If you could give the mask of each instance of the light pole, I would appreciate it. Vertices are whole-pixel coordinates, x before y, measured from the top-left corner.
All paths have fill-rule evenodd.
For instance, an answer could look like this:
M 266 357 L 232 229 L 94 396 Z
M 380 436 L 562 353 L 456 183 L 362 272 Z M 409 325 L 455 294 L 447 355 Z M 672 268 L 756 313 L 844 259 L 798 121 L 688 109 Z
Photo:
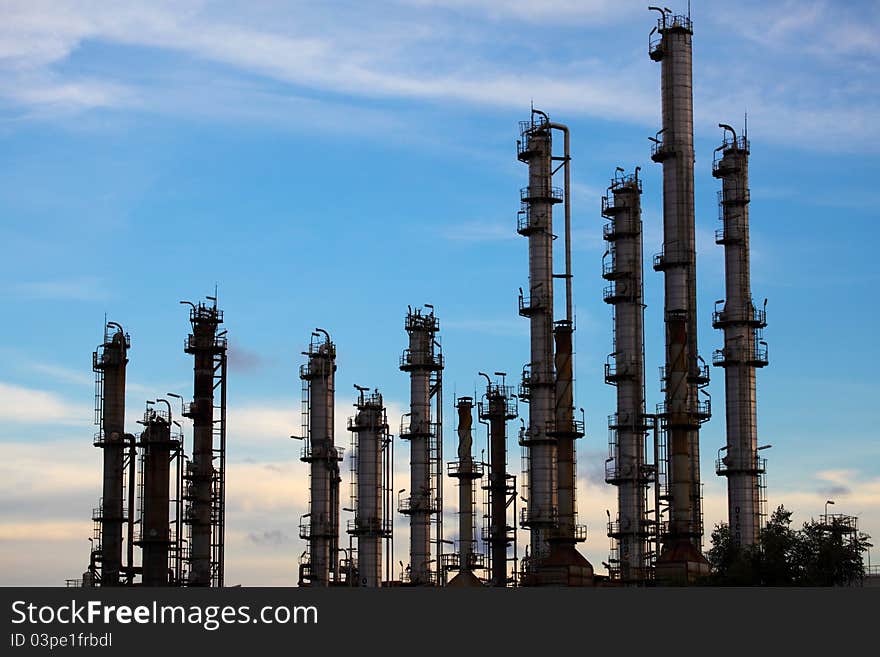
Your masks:
M 825 523 L 827 526 L 828 522 L 828 504 L 833 505 L 836 503 L 832 500 L 826 500 L 824 509 L 825 509 Z

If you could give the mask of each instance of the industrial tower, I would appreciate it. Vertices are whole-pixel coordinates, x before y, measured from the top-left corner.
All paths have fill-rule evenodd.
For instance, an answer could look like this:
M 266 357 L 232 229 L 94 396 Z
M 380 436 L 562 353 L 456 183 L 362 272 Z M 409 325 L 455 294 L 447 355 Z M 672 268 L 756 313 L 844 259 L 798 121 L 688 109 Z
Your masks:
M 631 585 L 650 578 L 653 556 L 649 548 L 649 540 L 656 530 L 656 524 L 648 519 L 648 486 L 655 480 L 656 468 L 647 459 L 646 433 L 654 421 L 646 416 L 644 362 L 643 250 L 641 208 L 642 185 L 638 166 L 633 174 L 627 175 L 619 167 L 602 201 L 602 216 L 610 220 L 604 226 L 603 235 L 609 246 L 603 257 L 602 276 L 608 282 L 603 293 L 604 301 L 613 307 L 613 350 L 605 364 L 605 382 L 616 387 L 617 411 L 609 417 L 609 455 L 605 465 L 605 481 L 618 488 L 618 514 L 616 520 L 609 520 L 608 535 L 615 541 L 610 561 L 613 577 Z
M 530 121 L 520 123 L 521 137 L 517 144 L 518 159 L 529 166 L 529 185 L 521 190 L 521 208 L 518 214 L 517 232 L 529 239 L 529 294 L 519 293 L 519 313 L 530 320 L 530 361 L 524 370 L 520 398 L 529 403 L 529 426 L 521 432 L 520 443 L 524 449 L 528 495 L 520 523 L 530 531 L 530 555 L 523 565 L 523 583 L 529 585 L 586 585 L 592 583 L 592 566 L 575 550 L 575 544 L 586 539 L 586 529 L 576 523 L 576 465 L 574 441 L 584 435 L 583 422 L 575 420 L 573 407 L 572 288 L 570 243 L 570 143 L 568 127 L 550 121 L 546 113 L 532 109 Z M 565 273 L 553 274 L 553 206 L 565 200 Z M 565 279 L 565 319 L 554 322 L 554 281 L 556 277 Z M 560 158 L 553 155 L 552 130 L 562 131 L 564 138 L 564 154 Z M 563 190 L 553 186 L 553 174 L 564 168 L 565 185 Z M 562 163 L 554 170 L 557 161 Z
M 710 416 L 710 401 L 704 389 L 709 381 L 708 368 L 699 357 L 697 347 L 696 263 L 695 243 L 692 60 L 692 25 L 690 16 L 673 15 L 669 10 L 650 7 L 662 15 L 649 37 L 650 59 L 661 63 L 661 84 L 663 127 L 653 140 L 651 159 L 663 165 L 663 251 L 654 258 L 654 269 L 664 273 L 665 289 L 666 365 L 661 374 L 666 401 L 658 406 L 668 458 L 668 480 L 669 518 L 662 549 L 657 561 L 656 576 L 661 580 L 687 582 L 708 572 L 708 563 L 701 553 L 703 535 L 699 459 L 699 428 Z
M 179 528 L 175 521 L 176 532 L 171 532 L 170 497 L 172 463 L 177 463 L 175 489 L 179 491 L 180 464 L 182 436 L 179 430 L 172 431 L 171 405 L 165 400 L 159 400 L 166 403 L 167 410 L 157 410 L 149 402 L 141 423 L 145 426 L 137 446 L 141 449 L 139 476 L 139 527 L 136 543 L 142 548 L 142 586 L 157 586 L 180 585 L 179 576 L 180 567 Z M 181 498 L 177 494 L 175 502 Z
M 359 392 L 355 417 L 349 419 L 348 428 L 352 433 L 352 450 L 351 459 L 352 471 L 351 502 L 356 516 L 348 522 L 347 532 L 357 539 L 357 585 L 365 587 L 381 587 L 383 580 L 383 540 L 386 544 L 384 552 L 386 580 L 391 579 L 393 560 L 391 553 L 392 531 L 392 465 L 393 445 L 388 426 L 386 412 L 382 396 L 377 390 L 367 395 L 367 389 L 356 386 Z M 354 560 L 354 555 L 349 554 L 350 563 Z
M 459 526 L 458 553 L 446 555 L 445 571 L 458 569 L 458 574 L 447 584 L 451 587 L 473 587 L 483 585 L 475 572 L 483 568 L 483 554 L 477 550 L 477 542 L 475 536 L 475 481 L 483 476 L 483 463 L 473 461 L 472 450 L 473 439 L 472 432 L 474 399 L 466 396 L 457 398 L 455 405 L 458 412 L 458 460 L 448 463 L 448 472 L 450 477 L 457 479 L 459 496 Z
M 511 558 L 508 554 L 511 544 L 515 546 L 516 510 L 516 477 L 507 472 L 507 422 L 518 417 L 518 406 L 512 387 L 506 386 L 503 373 L 495 373 L 502 378 L 499 384 L 492 383 L 488 375 L 481 373 L 487 380 L 486 392 L 478 403 L 479 421 L 489 424 L 489 471 L 488 482 L 482 486 L 487 495 L 484 504 L 484 522 L 482 538 L 489 548 L 489 584 L 494 587 L 506 587 L 512 580 L 508 570 L 508 564 Z M 508 508 L 513 505 L 513 517 L 509 519 Z M 512 559 L 516 559 L 516 549 Z
M 193 445 L 192 460 L 188 463 L 185 478 L 187 482 L 185 498 L 188 502 L 186 521 L 189 527 L 189 586 L 207 586 L 222 587 L 224 582 L 225 503 L 226 421 L 227 344 L 226 331 L 218 332 L 219 325 L 223 323 L 223 311 L 218 309 L 216 297 L 206 297 L 210 303 L 201 302 L 197 305 L 187 301 L 180 302 L 191 307 L 190 316 L 192 332 L 185 341 L 185 352 L 194 357 L 194 399 L 184 414 L 193 422 Z
M 300 526 L 300 537 L 308 541 L 308 552 L 300 567 L 300 583 L 323 587 L 338 579 L 339 523 L 339 486 L 341 481 L 339 465 L 343 450 L 334 445 L 334 421 L 336 349 L 327 331 L 317 328 L 312 334 L 308 351 L 303 353 L 309 360 L 299 368 L 302 382 L 302 396 L 303 446 L 301 460 L 310 465 L 310 486 L 309 511 L 302 519 Z
M 726 300 L 718 302 L 713 317 L 713 327 L 724 331 L 724 347 L 713 354 L 713 365 L 724 368 L 727 442 L 719 452 L 716 469 L 718 475 L 727 477 L 728 489 L 729 524 L 732 539 L 737 546 L 750 546 L 758 543 L 762 523 L 765 459 L 759 457 L 756 404 L 756 369 L 768 365 L 768 350 L 762 334 L 766 323 L 766 300 L 763 309 L 757 309 L 753 302 L 750 283 L 749 210 L 748 162 L 750 150 L 747 136 L 738 137 L 732 127 L 720 123 L 724 133 L 722 145 L 716 149 L 713 164 L 713 175 L 722 180 L 722 188 L 718 194 L 721 228 L 716 231 L 716 243 L 724 246 Z
M 406 415 L 401 423 L 400 438 L 410 441 L 410 479 L 409 496 L 399 500 L 399 512 L 410 517 L 410 562 L 408 574 L 409 583 L 413 585 L 438 585 L 442 567 L 442 381 L 443 359 L 438 339 L 439 321 L 434 314 L 434 307 L 425 303 L 425 310 L 409 308 L 404 327 L 409 337 L 409 347 L 405 349 L 400 358 L 400 370 L 410 374 L 410 412 L 407 422 Z M 435 518 L 435 536 L 436 556 L 432 559 L 431 550 L 431 517 Z M 436 570 L 432 566 L 432 561 L 436 564 Z
M 122 583 L 123 524 L 128 523 L 128 567 L 124 573 L 129 584 L 133 575 L 132 517 L 134 500 L 135 449 L 133 436 L 124 432 L 127 353 L 130 346 L 130 337 L 118 323 L 110 322 L 105 325 L 103 342 L 93 354 L 93 367 L 96 377 L 95 402 L 95 423 L 100 427 L 93 444 L 103 450 L 103 475 L 102 498 L 92 514 L 95 525 L 89 571 L 90 585 L 116 586 Z M 128 484 L 128 495 L 124 493 L 126 480 Z M 127 496 L 128 508 L 123 504 Z

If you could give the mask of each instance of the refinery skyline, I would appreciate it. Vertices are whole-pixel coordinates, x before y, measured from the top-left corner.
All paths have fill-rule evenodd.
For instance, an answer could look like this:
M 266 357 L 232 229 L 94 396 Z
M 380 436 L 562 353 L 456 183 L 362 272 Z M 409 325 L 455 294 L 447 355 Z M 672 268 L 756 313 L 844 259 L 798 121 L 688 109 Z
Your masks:
M 621 51 L 583 44 L 550 13 L 486 2 L 466 10 L 449 0 L 428 8 L 405 6 L 389 30 L 436 13 L 450 31 L 470 11 L 481 16 L 466 42 L 485 24 L 563 33 L 562 48 L 539 47 L 538 57 L 575 73 L 543 79 L 526 63 L 504 92 L 452 84 L 445 91 L 405 78 L 375 80 L 365 63 L 354 71 L 339 65 L 320 76 L 264 55 L 306 51 L 316 64 L 328 56 L 319 43 L 300 41 L 255 12 L 236 36 L 267 48 L 236 60 L 216 40 L 231 18 L 207 5 L 175 18 L 163 4 L 147 15 L 131 7 L 89 19 L 43 51 L 32 46 L 53 22 L 38 9 L 18 8 L 19 41 L 7 38 L 9 71 L 23 82 L 18 92 L 2 88 L 6 174 L 1 191 L 7 212 L 3 295 L 10 315 L 28 320 L 27 330 L 4 324 L 1 378 L 5 478 L 0 560 L 4 583 L 56 584 L 82 571 L 91 526 L 85 516 L 98 494 L 99 455 L 93 448 L 91 352 L 101 338 L 104 312 L 131 333 L 127 430 L 133 430 L 147 398 L 189 391 L 192 364 L 181 348 L 189 323 L 177 301 L 219 291 L 230 342 L 227 584 L 293 584 L 303 541 L 296 536 L 309 480 L 296 443 L 287 438 L 300 429 L 298 368 L 315 326 L 330 330 L 338 351 L 336 443 L 348 447 L 345 420 L 354 414 L 355 384 L 380 388 L 393 428 L 409 405 L 407 376 L 398 369 L 406 307 L 430 303 L 438 308 L 445 360 L 445 453 L 455 454 L 454 398 L 483 389 L 477 371 L 505 371 L 515 380 L 528 356 L 528 322 L 517 316 L 517 289 L 527 282 L 524 245 L 515 232 L 523 170 L 515 164 L 517 125 L 532 101 L 572 128 L 573 258 L 576 335 L 575 407 L 587 411 L 587 438 L 578 442 L 579 515 L 591 533 L 582 550 L 599 572 L 608 554 L 604 511 L 616 509 L 616 491 L 604 483 L 606 416 L 614 411 L 613 390 L 603 384 L 603 365 L 612 343 L 609 310 L 603 303 L 601 197 L 617 166 L 640 167 L 644 184 L 646 396 L 649 409 L 662 400 L 656 368 L 663 364 L 662 279 L 647 259 L 660 250 L 660 167 L 651 162 L 649 137 L 659 128 L 658 70 L 647 58 L 647 34 L 654 19 L 642 7 L 586 14 L 560 7 L 581 33 L 600 33 L 610 26 L 626 35 Z M 711 152 L 720 142 L 719 120 L 740 127 L 749 111 L 753 282 L 757 303 L 769 297 L 771 366 L 758 375 L 759 441 L 768 443 L 769 503 L 793 508 L 799 520 L 819 515 L 830 498 L 838 511 L 857 514 L 868 534 L 880 531 L 880 453 L 868 411 L 877 391 L 871 365 L 878 362 L 868 290 L 877 277 L 870 255 L 878 237 L 870 185 L 877 158 L 868 149 L 874 107 L 838 104 L 878 62 L 876 48 L 855 38 L 827 51 L 798 53 L 815 61 L 812 73 L 789 71 L 800 92 L 779 90 L 759 67 L 760 51 L 784 64 L 794 43 L 831 25 L 823 2 L 777 16 L 767 39 L 723 28 L 732 18 L 713 3 L 694 3 L 698 293 L 701 354 L 721 347 L 721 334 L 711 328 L 714 301 L 724 297 L 723 249 L 712 240 L 718 222 Z M 724 443 L 723 376 L 716 368 L 710 387 L 716 416 L 701 430 L 706 536 L 726 515 L 725 481 L 714 474 L 715 453 Z M 184 88 L 186 74 L 205 82 L 218 107 L 195 97 L 175 108 L 152 101 L 149 90 L 166 103 Z M 743 95 L 718 90 L 724 53 L 744 49 L 744 70 L 734 73 Z M 855 56 L 863 61 L 818 113 L 818 89 Z M 499 80 L 505 80 L 502 59 L 511 40 L 478 47 Z M 867 6 L 854 5 L 834 28 L 876 18 Z M 447 535 L 454 535 L 456 487 L 446 479 Z M 406 521 L 395 513 L 395 552 L 406 555 Z M 201 28 L 188 49 L 175 40 L 187 23 Z M 460 62 L 446 61 L 448 81 L 469 72 Z M 225 102 L 250 93 L 257 101 L 248 109 Z M 395 482 L 407 479 L 405 458 L 396 459 Z M 141 37 L 130 28 L 137 18 L 150 19 Z M 511 442 L 508 462 L 518 472 L 519 451 Z M 864 140 L 846 133 L 853 123 L 865 126 Z M 158 54 L 138 76 L 128 69 Z M 486 438 L 478 431 L 473 438 L 477 458 Z M 176 81 L 160 79 L 167 69 L 182 74 Z M 774 92 L 793 104 L 775 108 Z

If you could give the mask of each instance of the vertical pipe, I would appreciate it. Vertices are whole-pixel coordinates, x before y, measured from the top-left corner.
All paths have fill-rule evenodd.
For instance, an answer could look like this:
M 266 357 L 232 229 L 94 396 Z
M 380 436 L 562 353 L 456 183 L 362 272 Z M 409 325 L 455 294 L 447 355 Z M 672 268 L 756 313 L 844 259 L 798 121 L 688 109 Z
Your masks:
M 103 448 L 103 469 L 102 502 L 99 511 L 101 530 L 101 586 L 117 586 L 120 582 L 122 563 L 122 526 L 124 521 L 123 504 L 123 475 L 126 441 L 124 429 L 127 352 L 130 345 L 128 337 L 117 323 L 109 323 L 106 328 L 104 342 L 93 355 L 93 369 L 103 381 L 101 404 L 101 432 L 96 445 Z M 111 338 L 110 329 L 115 329 Z
M 706 570 L 707 565 L 700 552 L 702 541 L 701 489 L 699 467 L 699 427 L 708 417 L 708 405 L 700 404 L 699 389 L 708 383 L 708 373 L 701 368 L 697 350 L 696 291 L 692 61 L 692 24 L 689 16 L 673 16 L 658 8 L 652 8 L 661 13 L 656 30 L 660 41 L 651 43 L 649 53 L 652 60 L 661 62 L 661 87 L 663 120 L 662 141 L 657 143 L 651 158 L 663 165 L 663 252 L 655 261 L 655 269 L 664 273 L 665 288 L 666 358 L 665 379 L 666 401 L 663 421 L 668 435 L 671 516 L 666 546 L 660 559 L 672 565 L 663 571 L 676 579 L 690 579 Z
M 565 269 L 564 277 L 565 281 L 566 321 L 573 326 L 572 274 L 571 259 L 571 195 L 570 191 L 571 185 L 570 179 L 571 167 L 570 142 L 570 130 L 566 125 L 555 123 L 549 123 L 550 127 L 563 132 L 563 152 L 564 188 L 563 192 L 564 198 L 564 247 Z
M 556 381 L 555 396 L 556 403 L 553 434 L 557 441 L 558 523 L 555 540 L 573 544 L 575 540 L 576 506 L 575 439 L 581 436 L 582 432 L 574 423 L 573 405 L 572 326 L 566 321 L 559 321 L 554 328 Z
M 716 232 L 716 243 L 723 245 L 725 258 L 725 301 L 722 309 L 714 313 L 713 326 L 724 331 L 724 347 L 713 354 L 713 364 L 724 368 L 726 411 L 726 455 L 717 462 L 718 475 L 727 476 L 730 531 L 734 544 L 739 547 L 757 545 L 761 523 L 761 500 L 759 480 L 764 471 L 763 461 L 758 457 L 758 446 L 756 406 L 756 368 L 767 365 L 766 349 L 761 340 L 766 321 L 765 313 L 754 308 L 750 283 L 749 209 L 748 165 L 750 152 L 747 137 L 737 137 L 732 127 L 721 124 L 723 128 L 731 133 L 717 150 L 712 174 L 723 182 L 719 195 L 722 228 Z
M 564 172 L 564 248 L 565 270 L 563 277 L 565 281 L 565 319 L 554 324 L 556 378 L 555 398 L 554 436 L 557 441 L 558 520 L 556 539 L 573 546 L 576 538 L 576 457 L 575 440 L 583 436 L 583 428 L 578 426 L 574 420 L 573 373 L 573 336 L 574 326 L 573 315 L 571 253 L 571 214 L 570 175 L 571 169 L 570 132 L 567 126 L 557 123 L 549 123 L 550 127 L 562 132 L 564 138 L 562 164 Z

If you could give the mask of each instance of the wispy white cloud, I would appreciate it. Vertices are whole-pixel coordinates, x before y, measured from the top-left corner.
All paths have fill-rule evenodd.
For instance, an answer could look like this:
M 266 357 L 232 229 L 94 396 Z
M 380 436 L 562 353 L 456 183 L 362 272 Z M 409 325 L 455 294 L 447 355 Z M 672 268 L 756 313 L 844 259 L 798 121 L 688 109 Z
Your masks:
M 512 19 L 530 23 L 573 24 L 601 24 L 623 20 L 637 11 L 644 10 L 642 6 L 635 3 L 625 4 L 611 0 L 546 0 L 542 2 L 534 2 L 530 0 L 403 0 L 403 3 L 421 7 L 436 7 L 453 10 L 464 13 L 484 15 L 496 19 Z
M 41 425 L 49 424 L 75 426 L 90 426 L 93 420 L 91 409 L 68 401 L 55 393 L 26 387 L 10 383 L 0 382 L 0 421 Z
M 57 382 L 83 386 L 90 386 L 94 385 L 94 375 L 87 370 L 83 369 L 73 369 L 49 363 L 39 362 L 32 362 L 27 364 L 27 369 L 45 376 Z
M 567 116 L 589 116 L 652 125 L 657 122 L 656 70 L 645 64 L 643 48 L 609 49 L 604 36 L 573 51 L 569 43 L 562 51 L 583 53 L 562 59 L 535 39 L 526 61 L 507 55 L 506 46 L 522 41 L 513 33 L 498 39 L 496 20 L 513 20 L 513 31 L 548 25 L 623 23 L 646 13 L 643 6 L 602 0 L 534 2 L 485 0 L 414 0 L 389 4 L 384 12 L 368 12 L 357 6 L 331 14 L 326 7 L 299 7 L 296 16 L 277 8 L 265 11 L 225 11 L 201 2 L 116 3 L 100 9 L 91 3 L 11 2 L 0 35 L 0 65 L 11 74 L 0 86 L 0 96 L 32 108 L 132 107 L 149 111 L 194 113 L 247 120 L 257 117 L 311 116 L 318 128 L 350 130 L 364 122 L 389 122 L 389 115 L 357 103 L 357 99 L 404 99 L 466 104 L 506 109 L 522 107 L 530 99 Z M 791 2 L 777 9 L 750 3 L 742 15 L 716 2 L 701 8 L 699 18 L 730 37 L 724 43 L 740 52 L 737 70 L 697 57 L 697 125 L 701 131 L 712 130 L 720 117 L 750 109 L 755 135 L 783 142 L 810 135 L 805 148 L 862 149 L 866 136 L 879 136 L 869 76 L 878 66 L 875 32 L 854 9 L 843 13 L 824 2 Z M 153 48 L 178 54 L 180 62 L 219 64 L 188 85 L 166 71 L 150 82 L 119 72 L 91 78 L 58 68 L 84 46 L 94 42 Z M 794 64 L 805 52 L 814 59 L 832 53 L 862 57 L 858 64 L 842 70 L 808 71 Z M 764 66 L 768 53 L 781 51 L 793 61 Z M 757 45 L 751 53 L 740 44 L 745 39 Z M 283 83 L 281 92 L 266 81 Z M 336 96 L 308 99 L 312 93 Z M 301 106 L 295 113 L 278 107 Z M 339 120 L 347 114 L 358 116 L 355 120 Z
M 108 293 L 101 278 L 88 276 L 73 277 L 75 278 L 13 283 L 6 286 L 6 293 L 23 299 L 40 300 L 98 301 L 108 298 Z

